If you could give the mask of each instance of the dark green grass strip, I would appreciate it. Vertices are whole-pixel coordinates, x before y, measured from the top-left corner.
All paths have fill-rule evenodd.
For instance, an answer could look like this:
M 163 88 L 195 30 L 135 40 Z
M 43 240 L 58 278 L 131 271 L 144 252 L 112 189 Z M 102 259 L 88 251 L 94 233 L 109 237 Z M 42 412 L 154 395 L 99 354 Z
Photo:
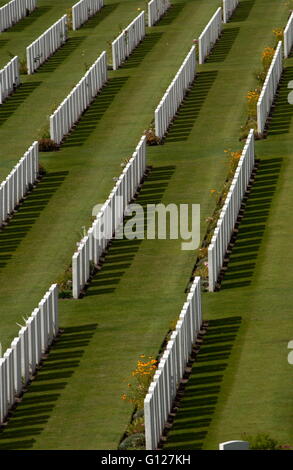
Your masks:
M 206 60 L 207 63 L 220 62 L 224 62 L 227 57 L 239 33 L 240 29 L 238 26 L 234 28 L 224 29 L 219 40 L 216 43 L 210 54 Z
M 211 426 L 222 384 L 233 347 L 241 326 L 241 317 L 238 316 L 234 317 L 227 317 L 215 320 L 210 320 L 208 324 L 208 328 L 195 363 L 193 364 L 190 378 L 184 392 L 184 395 L 179 403 L 175 421 L 168 435 L 167 442 L 164 446 L 164 449 L 181 450 L 199 450 L 203 448 L 203 444 L 207 434 L 209 426 Z
M 128 79 L 127 75 L 126 77 L 114 77 L 109 79 L 107 83 L 93 101 L 88 109 L 83 114 L 78 122 L 68 136 L 64 138 L 64 147 L 71 147 L 82 146 L 97 127 L 98 123 L 105 113 L 114 99 Z
M 24 394 L 21 403 L 13 413 L 12 411 L 8 429 L 0 430 L 0 450 L 7 450 L 28 449 L 32 448 L 37 436 L 41 434 L 54 408 L 62 390 L 68 385 L 68 381 L 78 370 L 82 358 L 97 328 L 97 324 L 82 324 L 75 327 L 66 328 L 60 337 L 58 337 L 48 357 L 39 371 L 36 379 L 31 384 L 29 388 L 29 392 Z
M 276 189 L 283 159 L 279 158 L 274 158 L 261 161 L 257 170 L 255 181 L 246 202 L 243 217 L 241 221 L 226 271 L 221 285 L 221 289 L 226 289 L 250 285 L 252 280 L 257 261 L 257 257 L 261 244 L 263 238 L 266 225 L 270 212 L 270 208 Z
M 268 124 L 268 136 L 279 135 L 285 134 L 289 132 L 293 114 L 293 106 L 288 102 L 289 94 L 292 89 L 288 88 L 289 82 L 293 80 L 293 66 L 288 66 L 284 71 L 280 81 L 280 86 L 277 97 L 274 104 L 274 108 L 270 120 Z
M 60 48 L 44 63 L 38 68 L 36 73 L 43 73 L 52 72 L 67 59 L 74 50 L 79 47 L 86 37 L 87 36 L 80 36 L 76 37 L 69 37 L 65 44 Z
M 212 86 L 219 72 L 215 70 L 213 71 L 203 71 L 198 73 L 192 86 L 182 103 L 176 116 L 168 131 L 165 139 L 166 143 L 173 142 L 178 142 L 187 140 L 198 117 L 206 99 L 210 89 Z
M 240 2 L 235 11 L 229 21 L 232 22 L 241 22 L 247 20 L 255 3 L 256 3 L 255 0 L 247 0 Z
M 37 20 L 42 16 L 51 10 L 53 6 L 51 5 L 41 5 L 43 6 L 38 6 L 31 14 L 25 17 L 18 22 L 6 31 L 6 32 L 11 33 L 15 33 L 15 32 L 19 33 L 30 26 Z
M 36 88 L 42 84 L 41 80 L 28 83 L 23 83 L 18 87 L 16 89 L 13 94 L 8 97 L 1 106 L 0 111 L 0 126 L 11 116 L 15 113 L 20 105 L 33 93 Z

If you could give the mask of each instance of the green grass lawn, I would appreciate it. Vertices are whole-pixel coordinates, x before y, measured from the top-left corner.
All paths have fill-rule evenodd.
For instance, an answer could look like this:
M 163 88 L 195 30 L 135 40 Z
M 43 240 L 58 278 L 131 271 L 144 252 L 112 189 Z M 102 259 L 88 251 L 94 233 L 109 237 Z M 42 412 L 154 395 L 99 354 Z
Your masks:
M 145 240 L 136 242 L 116 242 L 112 246 L 103 269 L 95 278 L 85 297 L 79 301 L 65 300 L 59 302 L 61 326 L 65 331 L 0 438 L 1 448 L 26 449 L 115 449 L 130 417 L 131 410 L 119 397 L 126 389 L 129 376 L 140 354 L 156 355 L 171 322 L 177 319 L 186 296 L 184 291 L 195 261 L 195 253 L 180 250 L 180 241 Z M 143 131 L 153 118 L 153 111 L 191 46 L 193 38 L 197 37 L 215 10 L 215 6 L 199 0 L 180 2 L 158 26 L 149 31 L 147 42 L 126 65 L 116 73 L 111 73 L 108 85 L 59 152 L 42 154 L 41 160 L 49 172 L 10 224 L 0 235 L 1 252 L 0 268 L 1 341 L 6 348 L 17 331 L 15 323 L 34 308 L 51 283 L 55 281 L 69 264 L 77 242 L 81 237 L 81 227 L 89 224 L 92 207 L 105 199 L 113 184 L 113 178 L 121 172 L 120 162 L 132 153 Z M 223 38 L 224 46 L 218 45 L 214 57 L 201 67 L 193 89 L 180 112 L 180 116 L 171 130 L 165 145 L 148 149 L 149 163 L 153 165 L 153 170 L 143 188 L 138 202 L 201 203 L 202 235 L 205 231 L 205 218 L 213 212 L 214 202 L 208 191 L 213 188 L 220 189 L 228 169 L 224 148 L 240 149 L 242 145 L 238 140 L 240 126 L 245 120 L 245 94 L 254 84 L 253 70 L 259 68 L 261 50 L 272 42 L 272 28 L 284 25 L 286 17 L 285 7 L 272 0 L 245 0 L 236 21 L 226 26 Z M 36 129 L 44 125 L 53 105 L 64 97 L 84 72 L 84 50 L 90 64 L 115 35 L 117 21 L 127 24 L 144 2 L 122 2 L 91 29 L 83 28 L 72 36 L 85 38 L 54 71 L 39 72 L 27 82 L 41 82 L 0 127 L 2 145 L 0 167 L 4 174 L 36 136 Z M 250 315 L 258 316 L 258 305 L 247 305 L 248 287 L 204 296 L 204 317 L 215 319 L 245 315 L 241 308 L 248 308 Z M 225 403 L 235 383 L 235 373 L 241 380 L 242 368 L 238 367 L 238 359 L 246 340 L 244 317 L 225 374 L 231 370 L 231 379 L 219 393 Z M 258 149 L 270 159 L 273 150 L 283 148 L 288 158 L 289 145 L 280 135 L 274 149 L 268 147 L 269 140 L 258 143 Z M 223 428 L 219 407 L 210 428 L 216 434 L 206 437 L 206 446 L 215 448 L 214 442 L 218 439 L 217 426 Z M 282 376 L 283 399 L 289 381 Z M 275 426 L 275 419 L 266 414 L 271 427 Z M 235 404 L 247 418 L 246 408 Z M 248 348 L 252 358 L 259 350 Z M 249 388 L 251 394 L 256 393 L 253 382 Z M 242 393 L 242 380 L 235 393 Z M 252 325 L 254 339 L 259 330 Z M 272 361 L 271 351 L 267 357 L 267 364 Z M 285 301 L 289 312 L 289 296 Z M 284 431 L 289 433 L 289 424 Z
M 292 256 L 290 232 L 293 191 L 291 187 L 292 159 L 293 108 L 287 101 L 289 91 L 287 86 L 292 77 L 292 58 L 287 61 L 267 139 L 256 143 L 256 151 L 260 164 L 254 185 L 247 203 L 245 212 L 220 292 L 205 294 L 203 300 L 205 318 L 209 320 L 209 327 L 197 361 L 193 364 L 192 373 L 172 429 L 164 449 L 217 449 L 220 442 L 243 438 L 243 434 L 268 433 L 282 444 L 292 444 L 293 435 L 292 416 L 292 370 L 287 360 L 288 352 L 287 346 L 292 337 Z

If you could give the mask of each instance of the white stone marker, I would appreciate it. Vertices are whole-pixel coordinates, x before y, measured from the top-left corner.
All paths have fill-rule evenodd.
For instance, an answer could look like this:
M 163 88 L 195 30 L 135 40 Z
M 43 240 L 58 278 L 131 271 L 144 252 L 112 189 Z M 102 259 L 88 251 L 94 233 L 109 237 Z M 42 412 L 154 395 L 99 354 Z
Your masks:
M 29 354 L 29 361 L 31 372 L 33 375 L 35 373 L 36 365 L 36 320 L 35 316 L 31 316 L 27 321 L 28 331 Z
M 249 442 L 245 441 L 238 440 L 234 440 L 232 441 L 228 441 L 219 444 L 219 450 L 249 450 Z
M 19 336 L 21 344 L 21 356 L 22 372 L 22 376 L 24 380 L 24 384 L 28 383 L 29 377 L 29 354 L 28 333 L 28 329 L 27 327 L 23 327 L 19 332 Z
M 21 361 L 21 344 L 19 336 L 12 341 L 11 345 L 12 349 L 14 349 L 14 384 L 15 393 L 17 396 L 21 393 L 22 387 L 22 382 Z
M 4 355 L 4 359 L 6 359 L 7 367 L 6 373 L 6 377 L 7 383 L 6 382 L 7 390 L 7 399 L 9 404 L 9 408 L 13 405 L 14 401 L 15 394 L 14 393 L 14 370 L 13 355 L 14 351 L 10 348 L 8 349 L 7 349 Z
M 7 395 L 6 380 L 6 376 L 5 359 L 1 358 L 0 359 L 0 424 L 2 424 L 3 423 L 7 413 Z

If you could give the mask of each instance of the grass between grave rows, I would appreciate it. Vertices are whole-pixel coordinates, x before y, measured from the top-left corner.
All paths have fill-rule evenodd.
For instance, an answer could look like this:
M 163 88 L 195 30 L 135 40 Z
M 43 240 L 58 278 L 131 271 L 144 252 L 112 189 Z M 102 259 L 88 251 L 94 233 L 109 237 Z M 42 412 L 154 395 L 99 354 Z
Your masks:
M 109 84 L 95 100 L 80 124 L 58 152 L 41 154 L 41 160 L 49 173 L 16 216 L 13 221 L 1 235 L 0 277 L 3 281 L 0 297 L 3 323 L 1 327 L 1 340 L 5 349 L 16 332 L 15 322 L 32 310 L 52 282 L 56 280 L 70 264 L 72 255 L 81 236 L 82 227 L 90 225 L 92 209 L 96 203 L 104 202 L 114 184 L 113 178 L 121 173 L 121 161 L 132 154 L 141 136 L 153 117 L 153 112 L 163 93 L 182 62 L 191 45 L 194 32 L 191 28 L 188 34 L 183 29 L 180 21 L 186 21 L 189 16 L 197 16 L 199 23 L 189 20 L 199 31 L 212 13 L 212 7 L 202 7 L 201 2 L 186 4 L 170 23 L 152 30 L 156 37 L 161 33 L 161 38 L 138 65 L 110 73 Z M 3 143 L 0 162 L 31 134 L 29 143 L 36 137 L 37 118 L 46 120 L 47 111 L 36 105 L 41 99 L 35 91 L 0 128 L 0 133 Z M 69 57 L 59 70 L 46 74 L 43 88 L 39 87 L 43 101 L 47 102 L 47 88 L 52 94 L 57 93 L 60 82 L 71 83 L 74 57 Z M 94 45 L 99 37 L 102 25 L 107 21 L 107 30 L 103 29 L 104 39 L 109 37 L 109 32 L 116 28 L 116 17 L 110 22 L 115 9 L 108 17 L 87 33 L 91 42 L 90 54 L 93 59 L 97 56 Z M 80 64 L 75 73 L 79 78 L 84 72 Z M 169 45 L 168 53 L 162 57 L 162 50 L 166 50 Z M 39 71 L 31 80 L 42 76 Z M 135 8 L 142 2 L 129 2 L 134 4 Z M 144 55 L 144 43 L 140 47 Z M 153 63 L 158 63 L 160 67 L 154 67 Z M 27 124 L 31 129 L 23 129 Z M 19 157 L 15 151 L 13 158 Z M 123 2 L 119 6 L 123 11 Z M 16 128 L 19 133 L 12 132 Z
M 292 156 L 293 116 L 293 106 L 288 104 L 288 83 L 293 77 L 293 58 L 287 60 L 267 139 L 256 143 L 256 152 L 260 162 L 253 188 L 248 198 L 244 214 L 220 292 L 203 295 L 203 307 L 209 326 L 197 360 L 193 365 L 192 372 L 175 420 L 164 449 L 217 449 L 220 442 L 242 438 L 259 433 L 268 433 L 282 444 L 293 444 L 292 409 L 292 366 L 288 364 L 288 343 L 292 338 L 293 331 L 292 316 L 292 261 L 291 238 L 293 192 L 291 182 L 293 171 Z
M 282 444 L 292 444 L 293 435 L 292 420 L 292 367 L 287 363 L 288 343 L 292 338 L 292 252 L 290 244 L 291 208 L 293 195 L 290 183 L 293 169 L 291 160 L 292 138 L 292 122 L 290 132 L 256 144 L 257 154 L 260 159 L 260 165 L 253 190 L 247 204 L 245 213 L 220 292 L 205 294 L 203 298 L 203 308 L 210 325 L 197 361 L 193 366 L 192 374 L 186 388 L 173 428 L 169 434 L 165 449 L 217 449 L 220 442 L 243 438 L 245 434 L 268 433 Z
M 1 448 L 72 449 L 115 448 L 129 418 L 130 409 L 119 398 L 127 387 L 128 378 L 139 354 L 156 354 L 165 333 L 178 316 L 185 297 L 184 290 L 195 260 L 194 253 L 181 251 L 180 241 L 144 241 L 136 243 L 125 242 L 112 247 L 103 270 L 95 279 L 85 298 L 79 301 L 60 301 L 61 325 L 65 331 L 44 368 L 30 388 L 10 423 L 1 436 Z M 7 321 L 18 318 L 20 305 L 23 313 L 29 312 L 44 291 L 60 272 L 62 266 L 69 263 L 78 234 L 76 227 L 87 223 L 90 214 L 89 207 L 105 196 L 111 185 L 111 177 L 120 173 L 119 162 L 137 141 L 143 128 L 150 121 L 156 102 L 188 50 L 192 37 L 196 37 L 213 11 L 200 1 L 186 3 L 170 24 L 156 26 L 156 31 L 164 30 L 164 39 L 168 37 L 168 53 L 162 57 L 167 45 L 162 38 L 135 69 L 121 69 L 115 76 L 129 76 L 98 125 L 83 145 L 66 147 L 56 154 L 49 154 L 43 160 L 50 171 L 46 180 L 38 216 L 34 224 L 30 223 L 23 239 L 0 273 L 3 314 L 3 336 L 10 340 L 16 329 Z M 220 188 L 227 171 L 223 148 L 242 146 L 237 140 L 239 129 L 245 118 L 245 93 L 254 83 L 252 69 L 258 67 L 261 49 L 271 41 L 271 29 L 283 25 L 286 17 L 284 8 L 273 1 L 244 2 L 250 13 L 239 18 L 239 23 L 231 23 L 226 28 L 234 30 L 224 55 L 202 66 L 198 77 L 199 87 L 196 92 L 196 84 L 164 146 L 148 149 L 149 159 L 154 168 L 140 196 L 144 202 L 201 203 L 202 221 L 212 212 L 214 201 L 209 195 L 209 188 Z M 214 294 L 214 307 L 205 308 L 205 317 L 228 317 L 232 314 L 220 304 Z M 14 226 L 14 237 L 22 238 L 25 229 Z M 30 206 L 42 191 L 41 186 L 27 202 Z M 57 190 L 48 201 L 48 188 Z M 232 368 L 235 355 L 230 358 Z M 202 222 L 202 235 L 206 228 Z M 218 430 L 216 421 L 212 428 Z M 238 312 L 238 305 L 232 308 Z

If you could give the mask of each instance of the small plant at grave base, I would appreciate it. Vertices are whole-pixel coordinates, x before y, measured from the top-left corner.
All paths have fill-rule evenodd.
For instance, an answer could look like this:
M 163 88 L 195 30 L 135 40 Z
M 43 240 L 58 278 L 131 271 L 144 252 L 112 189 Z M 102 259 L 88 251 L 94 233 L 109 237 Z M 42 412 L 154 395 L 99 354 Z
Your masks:
M 245 433 L 242 434 L 242 439 L 248 442 L 249 442 L 249 446 L 250 450 L 279 450 L 280 448 L 280 444 L 276 439 L 272 438 L 269 434 L 265 433 L 258 433 L 255 435 L 249 435 Z
M 196 53 L 198 53 L 198 49 L 199 51 L 198 46 L 198 39 L 193 39 L 193 41 L 192 42 L 195 47 Z
M 277 28 L 273 30 L 273 33 L 275 37 L 277 42 L 282 41 L 284 37 L 284 29 L 282 28 Z
M 216 199 L 220 196 L 220 192 L 218 190 L 214 189 L 210 189 L 210 194 L 211 196 L 216 198 Z
M 41 139 L 48 139 L 50 138 L 50 134 L 49 129 L 47 125 L 45 125 L 45 126 L 38 130 L 38 138 Z
M 257 122 L 256 118 L 248 118 L 248 119 L 245 125 L 241 126 L 241 132 L 239 141 L 244 140 L 245 140 L 249 134 L 250 129 L 254 129 L 254 134 L 256 138 L 258 137 L 257 128 Z
M 264 71 L 267 73 L 271 64 L 272 61 L 275 53 L 275 49 L 271 47 L 266 47 L 263 52 L 262 55 L 262 63 Z
M 54 151 L 58 149 L 58 145 L 50 138 L 50 133 L 48 127 L 49 126 L 44 126 L 43 128 L 39 129 L 38 133 L 39 137 L 38 139 L 39 147 L 39 151 L 43 152 L 47 152 Z
M 141 433 L 137 433 L 129 436 L 124 439 L 119 446 L 118 450 L 145 450 L 145 435 Z
M 239 162 L 240 156 L 241 158 L 242 152 L 240 151 L 236 151 L 236 152 L 229 150 L 231 149 L 227 149 L 223 151 L 228 154 L 229 162 L 230 177 L 232 176 L 233 178 L 236 169 Z
M 68 30 L 72 30 L 73 29 L 73 25 L 72 10 L 71 8 L 67 9 L 66 8 L 67 20 L 67 24 Z
M 127 426 L 126 433 L 128 436 L 134 434 L 140 433 L 144 433 L 145 431 L 144 421 L 144 417 L 140 417 L 136 419 L 131 423 Z
M 19 70 L 21 75 L 27 74 L 27 68 L 26 59 L 24 58 L 19 59 Z M 7 51 L 8 56 L 12 59 L 15 57 L 15 53 L 14 55 L 11 51 Z
M 144 399 L 146 395 L 153 376 L 157 368 L 157 360 L 152 357 L 149 357 L 147 362 L 138 359 L 136 369 L 132 372 L 132 376 L 134 380 L 134 383 L 128 383 L 128 392 L 121 395 L 121 399 L 128 402 L 133 404 L 135 408 L 139 409 L 143 409 L 144 405 Z M 144 359 L 146 355 L 141 355 L 140 358 Z
M 59 298 L 71 298 L 72 296 L 72 268 L 70 267 L 68 268 L 67 268 L 63 275 L 58 278 L 57 283 L 59 287 Z
M 213 216 L 213 217 L 208 218 L 208 222 L 207 233 L 205 240 L 206 247 L 207 246 L 208 246 L 212 238 L 215 227 L 216 229 L 218 219 L 219 211 L 217 211 Z M 203 257 L 202 259 L 204 259 Z
M 208 279 L 208 263 L 206 262 L 204 262 L 196 268 L 194 272 L 194 276 L 198 276 L 204 279 Z
M 249 91 L 246 96 L 247 100 L 248 110 L 249 118 L 253 118 L 256 119 L 257 115 L 257 103 L 259 99 L 260 93 L 260 89 L 256 88 L 256 89 Z
M 144 135 L 146 136 L 146 143 L 149 145 L 158 145 L 161 143 L 161 139 L 155 134 L 155 129 L 152 127 L 147 130 L 144 131 Z
M 260 84 L 263 85 L 265 81 L 267 73 L 263 70 L 261 71 L 255 72 L 255 77 Z
M 42 176 L 46 175 L 47 172 L 46 169 L 42 163 L 39 163 L 38 172 L 39 175 Z
M 126 165 L 127 165 L 131 158 L 132 157 L 128 157 L 128 158 L 123 159 L 120 165 L 123 169 Z
M 27 66 L 26 59 L 24 58 L 20 58 L 19 61 L 19 68 L 20 74 L 24 75 L 27 74 L 28 71 Z
M 208 256 L 208 249 L 207 247 L 203 247 L 198 250 L 198 258 L 201 259 L 206 259 Z M 213 220 L 212 217 L 211 219 Z
M 79 234 L 79 238 L 83 239 L 83 238 L 87 236 L 87 233 L 86 226 L 82 226 L 80 231 Z
M 58 149 L 58 146 L 53 140 L 49 139 L 41 139 L 38 141 L 39 145 L 39 151 L 43 152 L 47 152 L 54 151 Z

